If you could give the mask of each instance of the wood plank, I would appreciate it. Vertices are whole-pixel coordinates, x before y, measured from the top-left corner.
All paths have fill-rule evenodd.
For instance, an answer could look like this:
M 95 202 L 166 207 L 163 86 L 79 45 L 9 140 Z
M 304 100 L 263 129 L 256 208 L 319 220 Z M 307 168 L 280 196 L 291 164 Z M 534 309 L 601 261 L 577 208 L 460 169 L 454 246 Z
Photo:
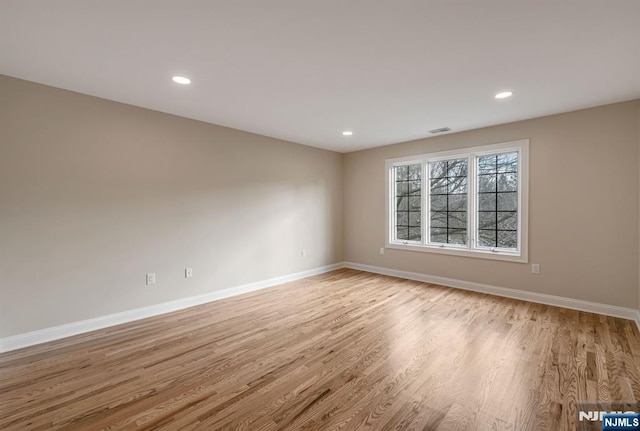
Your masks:
M 640 400 L 640 334 L 630 321 L 352 270 L 344 269 L 256 292 L 0 355 L 0 430 L 218 430 L 458 430 L 574 430 L 579 401 Z

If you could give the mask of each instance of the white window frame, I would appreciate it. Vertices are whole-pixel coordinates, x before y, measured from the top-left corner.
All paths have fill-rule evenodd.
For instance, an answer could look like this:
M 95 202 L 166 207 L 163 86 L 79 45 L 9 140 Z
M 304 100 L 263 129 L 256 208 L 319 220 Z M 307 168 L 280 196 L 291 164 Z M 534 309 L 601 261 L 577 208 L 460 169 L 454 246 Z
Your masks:
M 391 159 L 385 160 L 386 186 L 386 248 L 490 259 L 524 263 L 528 262 L 529 145 L 529 139 L 501 143 Z M 517 250 L 476 246 L 477 184 L 477 161 L 480 156 L 518 151 L 518 213 Z M 467 211 L 467 245 L 442 244 L 432 244 L 427 242 L 428 236 L 429 208 L 430 202 L 428 190 L 429 178 L 428 163 L 437 161 L 468 158 Z M 421 224 L 421 241 L 394 240 L 395 224 L 395 177 L 394 168 L 397 166 L 422 163 Z

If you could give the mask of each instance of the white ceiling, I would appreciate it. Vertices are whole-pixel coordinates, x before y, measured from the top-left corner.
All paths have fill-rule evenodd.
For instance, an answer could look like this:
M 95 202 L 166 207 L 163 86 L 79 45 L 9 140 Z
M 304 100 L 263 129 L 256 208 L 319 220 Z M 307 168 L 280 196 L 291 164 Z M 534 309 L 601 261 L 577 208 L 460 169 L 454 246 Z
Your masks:
M 0 73 L 122 102 L 322 148 L 345 152 L 430 136 L 428 130 L 447 126 L 459 131 L 640 97 L 640 0 L 385 0 L 0 0 Z M 194 81 L 186 88 L 169 80 L 173 74 L 183 74 Z M 492 95 L 507 88 L 517 92 L 511 99 L 496 101 Z M 354 136 L 344 138 L 340 132 L 353 129 Z

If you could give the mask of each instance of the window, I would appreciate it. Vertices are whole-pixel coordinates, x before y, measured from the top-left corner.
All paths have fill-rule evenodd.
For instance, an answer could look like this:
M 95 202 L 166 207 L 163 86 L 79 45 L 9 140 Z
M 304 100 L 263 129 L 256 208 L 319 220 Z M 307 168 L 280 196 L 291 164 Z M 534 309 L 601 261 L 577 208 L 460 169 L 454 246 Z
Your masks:
M 400 165 L 395 167 L 395 187 L 396 215 L 395 219 L 396 239 L 404 241 L 421 241 L 421 212 L 422 164 L 410 164 L 408 165 Z
M 467 223 L 468 177 L 468 159 L 463 159 L 428 162 L 429 176 L 429 185 L 430 205 L 429 209 L 430 227 L 430 242 L 434 243 L 467 245 L 468 239 Z
M 387 247 L 523 262 L 527 262 L 528 140 L 389 160 L 386 161 L 388 177 L 388 220 Z

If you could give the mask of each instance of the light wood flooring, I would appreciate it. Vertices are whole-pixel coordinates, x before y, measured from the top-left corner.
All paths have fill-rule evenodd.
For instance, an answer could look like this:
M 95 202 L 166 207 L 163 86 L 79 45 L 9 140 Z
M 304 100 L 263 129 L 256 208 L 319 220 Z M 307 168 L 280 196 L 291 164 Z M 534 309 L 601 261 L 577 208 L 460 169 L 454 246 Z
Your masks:
M 0 430 L 264 430 L 576 430 L 578 400 L 640 400 L 640 333 L 631 321 L 344 269 L 265 290 L 71 338 L 0 355 Z

